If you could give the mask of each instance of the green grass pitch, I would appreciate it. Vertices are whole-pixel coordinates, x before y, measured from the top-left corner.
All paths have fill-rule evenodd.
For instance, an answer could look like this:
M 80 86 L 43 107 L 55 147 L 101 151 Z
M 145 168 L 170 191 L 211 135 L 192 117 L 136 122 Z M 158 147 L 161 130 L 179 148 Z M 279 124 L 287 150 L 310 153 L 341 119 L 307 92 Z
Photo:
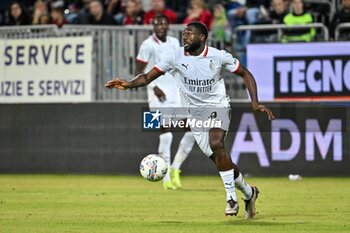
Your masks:
M 257 214 L 256 219 L 248 221 L 244 219 L 244 202 L 240 199 L 240 211 L 237 217 L 224 217 L 225 197 L 223 185 L 219 177 L 203 177 L 188 176 L 183 177 L 183 190 L 166 191 L 162 189 L 161 182 L 153 183 L 144 180 L 139 176 L 103 176 L 81 175 L 0 175 L 0 232 L 8 233 L 75 232 L 134 232 L 160 232 L 164 233 L 177 232 L 201 233 L 206 232 L 240 232 L 268 233 L 275 232 L 350 232 L 350 178 L 305 178 L 301 181 L 291 182 L 286 177 L 280 178 L 247 178 L 248 182 L 256 185 L 260 188 L 261 194 L 257 202 Z

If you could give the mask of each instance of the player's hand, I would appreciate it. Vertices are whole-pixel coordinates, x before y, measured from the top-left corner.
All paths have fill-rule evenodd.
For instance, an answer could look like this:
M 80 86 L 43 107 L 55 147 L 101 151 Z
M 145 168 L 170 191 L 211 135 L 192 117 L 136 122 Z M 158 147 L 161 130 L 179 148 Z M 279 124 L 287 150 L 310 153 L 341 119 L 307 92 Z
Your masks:
M 110 80 L 105 84 L 105 87 L 111 89 L 111 88 L 115 88 L 120 90 L 124 90 L 128 89 L 129 83 L 127 80 L 118 78 L 114 78 L 116 79 Z
M 259 111 L 264 112 L 266 113 L 269 120 L 271 120 L 275 119 L 275 117 L 270 109 L 264 105 L 260 104 L 253 104 L 253 108 L 255 111 Z
M 164 102 L 166 100 L 166 96 L 165 94 L 159 87 L 155 86 L 153 89 L 155 95 L 156 95 L 160 102 Z

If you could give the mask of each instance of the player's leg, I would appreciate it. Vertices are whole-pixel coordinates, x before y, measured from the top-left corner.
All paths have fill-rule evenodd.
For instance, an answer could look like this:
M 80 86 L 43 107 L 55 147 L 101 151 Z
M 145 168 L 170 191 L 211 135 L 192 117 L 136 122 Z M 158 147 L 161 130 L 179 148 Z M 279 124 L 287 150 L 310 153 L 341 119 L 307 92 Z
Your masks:
M 209 141 L 208 141 L 211 151 L 212 149 L 212 154 L 210 157 L 215 163 L 225 187 L 227 206 L 226 204 L 225 215 L 237 215 L 239 208 L 235 188 L 234 178 L 234 174 L 238 169 L 231 161 L 230 157 L 225 150 L 224 143 L 225 134 L 226 132 L 222 129 L 217 128 L 213 128 L 209 130 Z
M 235 177 L 235 185 L 237 189 L 241 191 L 244 196 L 245 208 L 245 218 L 248 219 L 252 219 L 255 217 L 256 213 L 255 202 L 258 197 L 259 191 L 259 189 L 258 188 L 254 186 L 250 186 L 250 185 L 246 183 L 241 173 L 240 172 L 238 177 Z
M 225 211 L 225 215 L 237 215 L 239 207 L 235 190 L 234 177 L 234 165 L 231 161 L 228 155 L 224 150 L 223 142 L 225 135 L 225 131 L 221 129 L 210 129 L 210 132 L 206 131 L 194 129 L 192 129 L 192 132 L 200 149 L 212 160 L 217 167 L 219 171 L 220 176 L 224 184 L 226 193 L 226 199 L 227 203 Z M 210 136 L 212 138 L 209 140 Z
M 195 142 L 195 140 L 192 134 L 192 132 L 188 131 L 187 131 L 182 138 L 179 144 L 179 145 L 178 149 L 171 166 L 171 177 L 173 184 L 176 188 L 182 188 L 180 176 L 181 171 L 180 168 L 183 163 L 187 158 L 192 149 Z
M 170 168 L 171 158 L 171 146 L 173 138 L 173 134 L 172 133 L 168 127 L 163 127 L 163 125 L 161 125 L 160 130 L 159 141 L 158 150 L 158 154 L 167 162 L 168 166 Z M 148 91 L 150 92 L 148 96 L 150 96 L 149 101 L 149 107 L 151 111 L 159 111 L 163 114 L 167 112 L 167 108 L 164 108 L 167 106 L 165 102 L 160 102 L 158 98 L 153 94 L 153 90 Z M 163 185 L 164 189 L 175 189 L 171 181 L 170 174 L 170 169 L 169 169 L 167 173 L 163 179 Z
M 161 127 L 161 133 L 159 137 L 159 141 L 158 154 L 167 162 L 168 166 L 169 167 L 170 167 L 171 157 L 171 147 L 173 136 L 172 132 L 170 132 L 170 130 L 166 128 Z M 172 183 L 170 176 L 170 169 L 168 169 L 168 171 L 164 178 L 163 179 L 163 185 L 164 189 L 173 189 L 175 188 Z
M 252 187 L 246 183 L 237 165 L 232 162 L 231 158 L 225 149 L 224 144 L 224 140 L 226 132 L 223 129 L 214 128 L 209 130 L 209 143 L 213 153 L 210 158 L 216 165 L 218 169 L 222 179 L 224 183 L 227 194 L 227 207 L 225 211 L 226 214 L 235 213 L 236 205 L 237 201 L 236 197 L 234 192 L 235 188 L 241 191 L 244 196 L 245 206 L 245 219 L 254 218 L 256 212 L 255 209 L 255 200 L 257 199 L 259 191 L 256 187 Z

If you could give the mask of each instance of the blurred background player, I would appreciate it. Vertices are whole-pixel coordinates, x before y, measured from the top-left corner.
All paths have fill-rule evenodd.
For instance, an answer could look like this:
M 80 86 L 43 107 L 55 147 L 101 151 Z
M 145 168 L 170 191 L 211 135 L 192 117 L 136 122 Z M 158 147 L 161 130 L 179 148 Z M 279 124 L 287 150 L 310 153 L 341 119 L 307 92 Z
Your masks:
M 162 14 L 158 14 L 153 19 L 153 25 L 154 33 L 142 43 L 136 59 L 136 74 L 147 72 L 153 68 L 155 64 L 159 63 L 161 61 L 161 57 L 180 47 L 179 42 L 176 38 L 167 35 L 169 24 L 168 18 Z M 155 111 L 159 108 L 175 109 L 181 107 L 181 102 L 179 93 L 174 79 L 171 74 L 167 73 L 151 83 L 147 86 L 147 90 L 149 105 L 150 109 Z M 165 189 L 170 189 L 181 188 L 180 173 L 180 166 L 187 157 L 191 150 L 194 144 L 194 139 L 191 132 L 186 132 L 180 142 L 178 150 L 176 154 L 172 165 L 168 173 L 163 180 L 163 185 Z M 168 128 L 161 127 L 161 133 L 159 137 L 159 145 L 158 152 L 167 162 L 170 167 L 171 155 L 171 147 L 173 135 Z
M 256 213 L 255 204 L 259 191 L 257 187 L 253 187 L 246 183 L 237 165 L 233 163 L 230 156 L 226 150 L 224 140 L 230 124 L 230 109 L 229 100 L 226 95 L 226 89 L 223 78 L 221 76 L 223 68 L 243 78 L 245 85 L 249 92 L 252 103 L 252 108 L 256 111 L 266 112 L 269 120 L 275 119 L 270 109 L 259 103 L 257 95 L 257 88 L 255 80 L 253 76 L 239 61 L 226 51 L 207 46 L 206 42 L 208 35 L 208 31 L 205 25 L 199 22 L 193 22 L 188 24 L 183 32 L 183 47 L 173 51 L 166 56 L 147 73 L 139 75 L 130 81 L 118 78 L 108 81 L 105 86 L 108 88 L 115 88 L 123 90 L 147 85 L 154 80 L 172 70 L 177 74 L 173 76 L 177 81 L 177 88 L 180 90 L 181 96 L 186 96 L 183 106 L 187 108 L 190 113 L 192 118 L 202 121 L 209 118 L 217 122 L 220 122 L 220 126 L 215 125 L 207 127 L 207 131 L 197 127 L 190 128 L 199 146 L 205 155 L 215 163 L 225 187 L 226 195 L 226 202 L 225 215 L 237 215 L 239 208 L 236 193 L 236 188 L 241 191 L 244 196 L 245 206 L 245 219 L 253 219 Z M 210 80 L 210 84 L 203 88 L 203 84 L 206 80 Z M 200 82 L 188 82 L 188 80 L 196 80 Z

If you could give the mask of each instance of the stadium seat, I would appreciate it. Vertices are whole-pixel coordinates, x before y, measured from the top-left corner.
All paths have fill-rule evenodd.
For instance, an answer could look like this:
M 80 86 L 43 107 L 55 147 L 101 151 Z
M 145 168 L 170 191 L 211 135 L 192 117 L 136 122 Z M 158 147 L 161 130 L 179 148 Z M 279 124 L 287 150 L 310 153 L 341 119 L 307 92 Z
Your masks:
M 314 22 L 325 23 L 323 24 L 328 24 L 330 20 L 334 13 L 334 8 L 329 0 L 308 0 L 304 3 L 306 3 L 306 8 L 308 11 L 308 12 L 312 14 L 314 18 Z

